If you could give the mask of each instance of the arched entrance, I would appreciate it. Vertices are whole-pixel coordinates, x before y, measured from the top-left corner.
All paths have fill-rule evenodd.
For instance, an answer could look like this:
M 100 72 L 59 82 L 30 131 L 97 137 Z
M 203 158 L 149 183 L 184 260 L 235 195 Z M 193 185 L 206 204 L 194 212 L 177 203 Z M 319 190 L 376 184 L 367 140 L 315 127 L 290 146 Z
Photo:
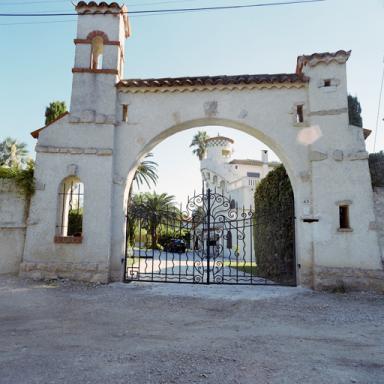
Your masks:
M 294 233 L 294 206 L 293 198 L 277 210 L 258 208 L 257 218 L 253 208 L 253 196 L 245 202 L 240 196 L 240 203 L 236 200 L 237 194 L 221 187 L 217 177 L 227 181 L 223 174 L 227 171 L 241 175 L 241 171 L 234 171 L 239 167 L 244 171 L 252 165 L 230 165 L 231 154 L 219 155 L 223 151 L 232 153 L 232 140 L 227 137 L 219 136 L 210 138 L 207 158 L 201 161 L 202 170 L 212 162 L 210 151 L 219 163 L 217 176 L 207 170 L 203 172 L 204 178 L 209 177 L 201 188 L 199 183 L 188 191 L 189 197 L 176 206 L 169 206 L 162 202 L 164 208 L 159 209 L 158 202 L 162 199 L 161 195 L 152 196 L 148 202 L 145 196 L 136 195 L 127 206 L 126 240 L 125 251 L 126 261 L 124 281 L 142 281 L 211 284 L 238 284 L 261 285 L 271 284 L 296 285 L 296 271 Z M 258 231 L 258 244 L 255 243 L 255 231 L 260 227 L 260 222 L 284 221 L 287 225 L 287 218 L 292 231 L 276 231 L 267 236 Z M 161 143 L 156 137 L 146 149 L 151 151 L 168 138 L 198 123 L 195 121 L 179 125 L 178 131 L 174 128 L 167 130 L 168 137 L 163 137 Z M 183 172 L 166 186 L 166 191 L 172 195 L 178 184 L 184 181 Z M 246 177 L 233 183 L 256 183 L 260 180 Z M 242 126 L 241 132 L 253 132 L 252 138 L 259 137 L 257 130 Z M 260 171 L 269 165 L 267 159 L 264 164 L 251 169 Z M 213 121 L 212 119 L 201 119 L 197 122 L 202 126 Z M 225 121 L 225 123 L 239 130 L 239 124 Z M 241 186 L 236 190 L 244 195 L 245 186 Z M 183 157 L 175 157 L 173 161 L 184 161 Z M 263 264 L 263 270 L 256 267 Z M 260 177 L 259 173 L 252 177 Z M 169 156 L 173 157 L 171 149 Z M 188 151 L 187 144 L 184 151 Z M 235 152 L 239 149 L 236 145 Z

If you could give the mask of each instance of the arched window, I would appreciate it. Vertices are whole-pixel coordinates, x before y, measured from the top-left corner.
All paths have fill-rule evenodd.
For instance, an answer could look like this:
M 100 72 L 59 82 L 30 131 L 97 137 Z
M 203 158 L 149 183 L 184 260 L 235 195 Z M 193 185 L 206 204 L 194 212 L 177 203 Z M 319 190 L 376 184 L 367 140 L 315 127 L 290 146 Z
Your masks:
M 84 196 L 84 185 L 77 176 L 70 176 L 63 180 L 59 188 L 58 209 L 58 219 L 56 229 L 56 237 L 81 238 L 83 233 L 83 218 Z
M 91 61 L 90 66 L 91 64 L 91 69 L 102 69 L 103 62 L 104 42 L 103 37 L 101 36 L 97 36 L 92 39 L 91 46 Z

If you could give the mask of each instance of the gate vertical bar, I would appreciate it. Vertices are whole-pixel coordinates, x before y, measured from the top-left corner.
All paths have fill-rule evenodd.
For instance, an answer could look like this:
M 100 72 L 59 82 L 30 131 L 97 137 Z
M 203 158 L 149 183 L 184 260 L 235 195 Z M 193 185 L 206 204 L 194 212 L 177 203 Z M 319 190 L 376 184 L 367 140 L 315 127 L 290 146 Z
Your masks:
M 207 243 L 207 285 L 211 284 L 210 283 L 210 225 L 211 205 L 211 191 L 208 187 L 207 194 Z
M 128 249 L 129 243 L 128 245 L 129 239 L 129 232 L 130 234 L 129 227 L 130 223 L 129 222 L 128 209 L 130 208 L 127 208 L 126 221 L 126 227 L 125 246 L 124 265 L 124 272 L 123 281 L 126 282 L 127 282 L 127 263 L 128 253 Z

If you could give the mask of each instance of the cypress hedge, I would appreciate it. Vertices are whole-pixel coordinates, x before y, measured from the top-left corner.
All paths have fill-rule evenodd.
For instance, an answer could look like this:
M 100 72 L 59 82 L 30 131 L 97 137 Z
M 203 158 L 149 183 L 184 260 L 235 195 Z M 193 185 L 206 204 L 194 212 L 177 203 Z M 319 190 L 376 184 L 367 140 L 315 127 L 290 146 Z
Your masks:
M 293 192 L 289 178 L 283 165 L 280 165 L 269 173 L 258 185 L 256 189 L 254 199 L 255 203 L 254 222 L 254 247 L 256 258 L 258 275 L 264 277 L 286 283 L 295 283 L 295 275 L 294 208 L 294 201 Z

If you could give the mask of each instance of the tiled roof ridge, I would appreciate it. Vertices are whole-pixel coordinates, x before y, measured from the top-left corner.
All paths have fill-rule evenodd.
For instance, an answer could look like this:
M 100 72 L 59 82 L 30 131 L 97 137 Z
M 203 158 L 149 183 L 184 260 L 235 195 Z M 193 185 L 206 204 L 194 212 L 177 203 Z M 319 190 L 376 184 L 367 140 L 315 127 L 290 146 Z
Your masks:
M 298 58 L 309 60 L 316 58 L 332 57 L 334 58 L 340 55 L 344 55 L 349 57 L 351 53 L 351 50 L 348 51 L 344 50 L 339 50 L 335 52 L 327 52 L 315 53 L 307 55 L 300 55 Z
M 207 139 L 206 142 L 217 140 L 224 140 L 228 141 L 232 143 L 234 143 L 234 140 L 230 138 L 224 136 L 218 135 L 219 136 L 212 137 Z
M 88 1 L 90 2 L 84 1 L 79 1 L 76 6 L 76 9 L 83 7 L 100 7 L 113 8 L 120 9 L 120 10 L 124 8 L 124 5 L 121 5 L 116 2 L 112 2 L 110 3 L 103 1 L 98 2 L 96 1 Z
M 250 84 L 254 83 L 258 84 L 265 83 L 295 83 L 297 82 L 304 83 L 309 81 L 305 76 L 292 73 L 281 73 L 279 74 L 261 74 L 251 75 L 253 74 L 234 75 L 202 76 L 168 77 L 161 78 L 135 79 L 123 79 L 117 84 L 118 86 L 139 87 L 185 86 L 202 85 L 218 85 L 241 84 Z
M 303 66 L 309 64 L 309 66 L 314 66 L 320 63 L 324 63 L 328 64 L 332 62 L 345 63 L 349 58 L 351 54 L 351 50 L 348 51 L 344 50 L 339 50 L 335 52 L 329 52 L 315 53 L 308 55 L 302 55 L 297 57 L 297 61 L 296 72 L 298 75 L 302 75 L 302 70 Z
M 121 5 L 115 2 L 108 3 L 104 1 L 99 2 L 93 1 L 79 1 L 75 8 L 79 15 L 98 14 L 102 14 L 107 15 L 105 14 L 117 15 L 119 14 L 123 16 L 125 27 L 125 37 L 127 38 L 131 35 L 129 19 L 128 18 L 128 10 L 125 4 L 121 4 Z

